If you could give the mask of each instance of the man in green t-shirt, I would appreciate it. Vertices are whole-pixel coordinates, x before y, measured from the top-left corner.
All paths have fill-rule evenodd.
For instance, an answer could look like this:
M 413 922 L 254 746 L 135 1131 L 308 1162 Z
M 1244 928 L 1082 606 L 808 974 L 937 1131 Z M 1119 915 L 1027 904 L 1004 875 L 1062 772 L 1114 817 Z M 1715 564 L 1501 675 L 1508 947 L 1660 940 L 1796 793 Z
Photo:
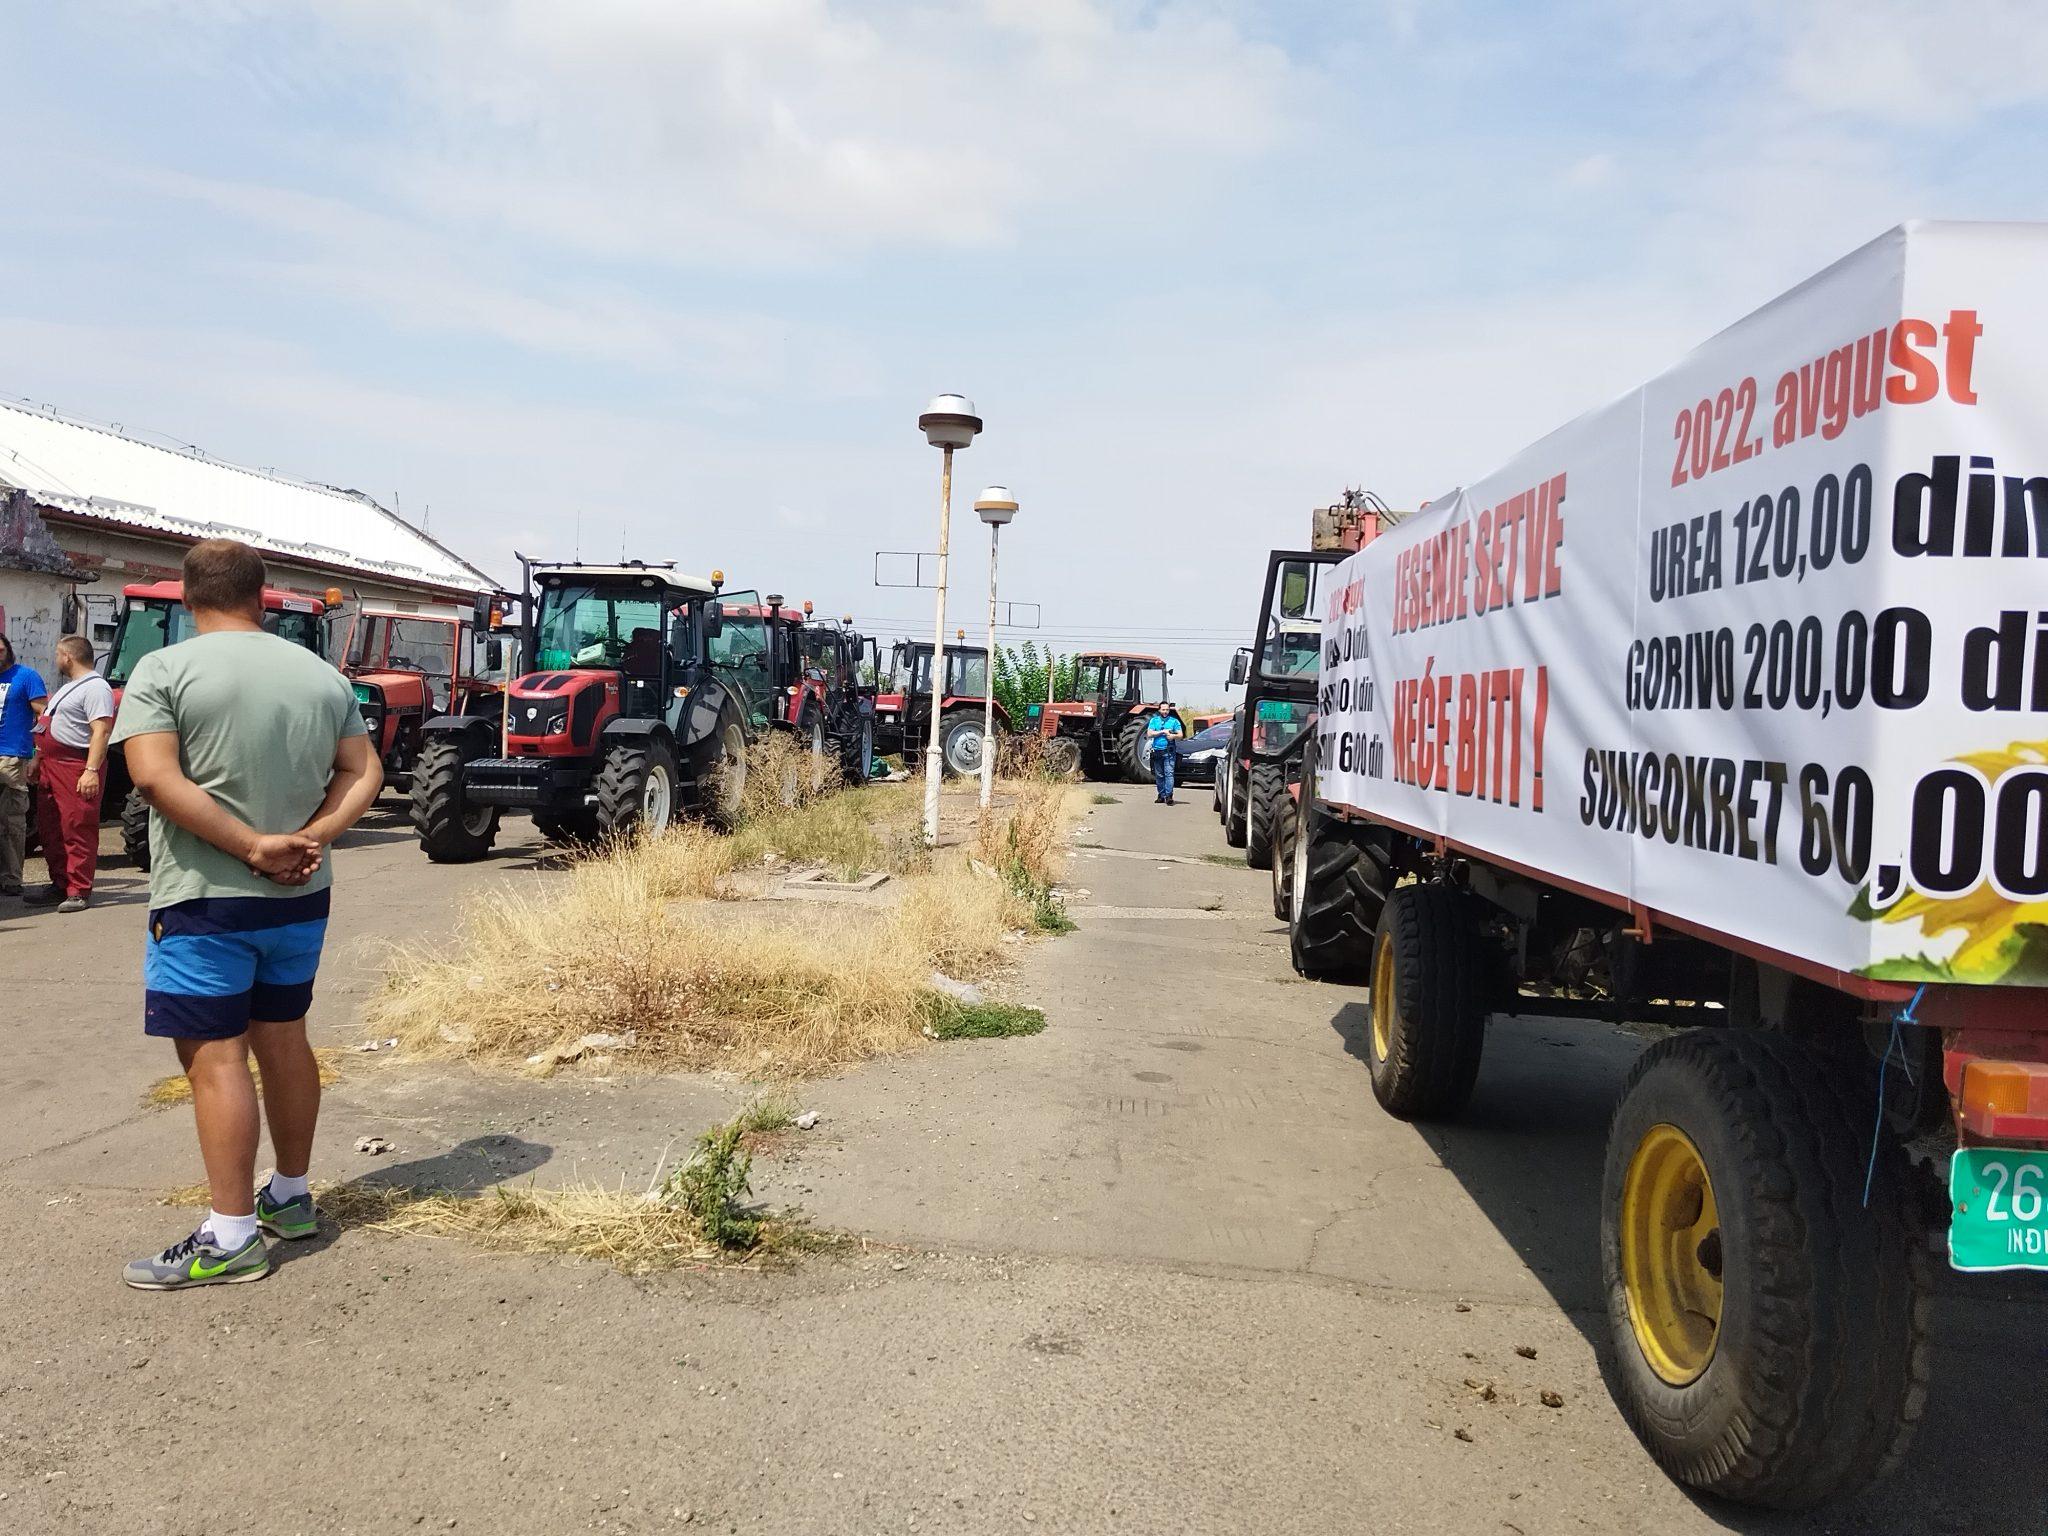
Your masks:
M 138 1288 L 168 1289 L 260 1279 L 270 1268 L 262 1231 L 284 1238 L 311 1237 L 318 1228 L 307 1178 L 321 1088 L 304 1027 L 326 928 L 331 877 L 324 850 L 356 821 L 381 789 L 382 773 L 349 684 L 332 665 L 262 629 L 265 568 L 257 551 L 230 539 L 196 544 L 183 562 L 184 599 L 196 626 L 194 637 L 144 656 L 126 686 L 111 740 L 123 745 L 131 779 L 150 804 L 150 911 L 145 956 L 145 1033 L 172 1039 L 189 1081 L 213 1208 L 197 1231 L 161 1253 L 129 1264 L 123 1278 Z M 247 1060 L 252 1049 L 259 1066 L 277 1173 L 252 1199 L 260 1111 Z

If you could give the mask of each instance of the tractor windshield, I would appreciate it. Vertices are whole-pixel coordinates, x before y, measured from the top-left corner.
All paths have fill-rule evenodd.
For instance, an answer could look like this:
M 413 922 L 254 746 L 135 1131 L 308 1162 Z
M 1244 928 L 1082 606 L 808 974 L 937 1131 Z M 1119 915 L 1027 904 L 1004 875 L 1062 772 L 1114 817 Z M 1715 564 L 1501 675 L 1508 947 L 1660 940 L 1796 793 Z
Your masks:
M 453 674 L 457 625 L 448 620 L 367 613 L 360 618 L 351 639 L 348 665 L 371 670 L 383 668 L 423 672 L 431 678 L 447 679 Z
M 191 637 L 197 631 L 191 613 L 180 600 L 162 598 L 130 599 L 121 613 L 105 676 L 112 686 L 125 687 L 139 661 L 150 653 Z M 263 629 L 320 655 L 321 649 L 321 618 L 314 613 L 267 610 L 263 616 Z
M 948 692 L 955 696 L 977 698 L 985 697 L 988 691 L 988 665 L 986 651 L 962 651 L 949 650 L 947 655 L 948 675 Z
M 1112 663 L 1097 658 L 1083 658 L 1077 663 L 1075 689 L 1077 696 L 1085 698 L 1113 691 L 1118 681 L 1119 668 Z
M 1140 702 L 1156 704 L 1165 702 L 1168 696 L 1166 669 L 1162 666 L 1133 663 L 1130 668 L 1134 697 Z
M 541 671 L 622 667 L 636 641 L 642 649 L 659 646 L 662 629 L 662 594 L 658 589 L 568 583 L 543 589 L 536 628 L 534 667 Z
M 757 727 L 766 723 L 774 687 L 774 672 L 769 621 L 757 593 L 747 592 L 724 594 L 721 600 L 722 618 L 719 633 L 707 642 L 707 659 L 712 669 L 722 675 L 739 695 L 749 716 Z

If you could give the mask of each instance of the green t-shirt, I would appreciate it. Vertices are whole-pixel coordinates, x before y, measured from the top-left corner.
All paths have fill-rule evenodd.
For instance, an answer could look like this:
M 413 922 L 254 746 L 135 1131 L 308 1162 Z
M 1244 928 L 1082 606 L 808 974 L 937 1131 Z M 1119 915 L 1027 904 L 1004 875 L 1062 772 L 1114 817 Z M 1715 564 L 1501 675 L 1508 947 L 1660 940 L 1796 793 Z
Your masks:
M 123 693 L 111 740 L 117 744 L 144 733 L 175 732 L 184 774 L 219 804 L 259 833 L 288 833 L 303 827 L 324 801 L 340 739 L 365 733 L 352 687 L 339 671 L 303 646 L 257 631 L 215 631 L 151 652 L 138 663 Z M 306 886 L 283 886 L 256 874 L 236 858 L 158 815 L 150 816 L 150 898 L 153 909 L 202 897 L 291 896 L 325 888 L 332 878 L 328 860 Z

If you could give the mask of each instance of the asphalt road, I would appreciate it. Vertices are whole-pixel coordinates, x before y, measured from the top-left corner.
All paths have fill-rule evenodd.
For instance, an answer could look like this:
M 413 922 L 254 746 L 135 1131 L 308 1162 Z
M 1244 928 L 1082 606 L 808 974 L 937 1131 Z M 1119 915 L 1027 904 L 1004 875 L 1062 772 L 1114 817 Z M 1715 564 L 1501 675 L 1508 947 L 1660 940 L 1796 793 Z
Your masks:
M 2004 1277 L 1943 1286 L 1935 1399 L 1914 1459 L 1881 1491 L 1813 1517 L 1765 1517 L 1695 1500 L 1668 1484 L 1628 1434 L 1600 1382 L 1593 1197 L 1605 1120 L 1639 1039 L 1600 1026 L 1496 1020 L 1476 1102 L 1458 1125 L 1421 1131 L 1379 1113 L 1356 1054 L 1364 994 L 1294 979 L 1260 874 L 1207 862 L 1225 849 L 1203 793 L 1170 810 L 1131 788 L 1085 818 L 1071 870 L 1076 934 L 1030 948 L 1005 992 L 1047 1008 L 1052 1027 L 1034 1039 L 952 1044 L 808 1086 L 823 1124 L 756 1168 L 758 1191 L 867 1242 L 785 1272 L 695 1272 L 632 1280 L 588 1262 L 494 1257 L 451 1242 L 354 1232 L 292 1249 L 265 1283 L 167 1297 L 126 1290 L 121 1261 L 180 1235 L 188 1218 L 155 1202 L 199 1175 L 186 1112 L 139 1107 L 171 1053 L 139 1035 L 140 882 L 111 867 L 96 910 L 71 918 L 0 905 L 8 1071 L 0 1077 L 0 1228 L 9 1238 L 9 1294 L 0 1308 L 0 1532 L 752 1531 L 1399 1532 L 2041 1532 L 2048 1529 L 2048 1311 L 2041 1286 Z M 561 1076 L 537 1082 L 353 1056 L 329 1099 L 316 1178 L 380 1170 L 463 1188 L 515 1178 L 643 1183 L 664 1153 L 730 1111 L 750 1090 L 732 1079 Z M 348 1043 L 385 943 L 449 932 L 465 895 L 551 876 L 526 843 L 481 870 L 429 867 L 393 818 L 366 827 L 339 856 L 334 944 L 313 1023 L 323 1041 Z M 381 1161 L 348 1150 L 367 1131 L 396 1144 Z

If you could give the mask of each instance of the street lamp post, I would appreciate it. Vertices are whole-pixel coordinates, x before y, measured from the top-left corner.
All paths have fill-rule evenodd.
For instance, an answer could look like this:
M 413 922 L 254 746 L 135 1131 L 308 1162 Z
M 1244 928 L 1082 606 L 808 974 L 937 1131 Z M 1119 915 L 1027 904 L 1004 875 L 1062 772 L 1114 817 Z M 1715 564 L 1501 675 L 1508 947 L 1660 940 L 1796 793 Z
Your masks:
M 988 675 L 985 686 L 984 729 L 981 752 L 980 804 L 984 813 L 991 807 L 995 755 L 993 688 L 996 656 L 997 578 L 997 556 L 1000 530 L 1012 520 L 1018 509 L 1018 503 L 1007 487 L 996 485 L 985 488 L 975 502 L 975 511 L 990 530 L 989 588 L 987 653 Z
M 934 641 L 931 678 L 930 725 L 925 764 L 924 838 L 927 846 L 936 846 L 939 830 L 940 787 L 942 771 L 940 707 L 945 669 L 945 629 L 950 527 L 950 503 L 953 453 L 969 446 L 982 427 L 971 400 L 956 394 L 942 394 L 931 401 L 917 422 L 931 445 L 942 449 L 941 516 L 937 557 Z

